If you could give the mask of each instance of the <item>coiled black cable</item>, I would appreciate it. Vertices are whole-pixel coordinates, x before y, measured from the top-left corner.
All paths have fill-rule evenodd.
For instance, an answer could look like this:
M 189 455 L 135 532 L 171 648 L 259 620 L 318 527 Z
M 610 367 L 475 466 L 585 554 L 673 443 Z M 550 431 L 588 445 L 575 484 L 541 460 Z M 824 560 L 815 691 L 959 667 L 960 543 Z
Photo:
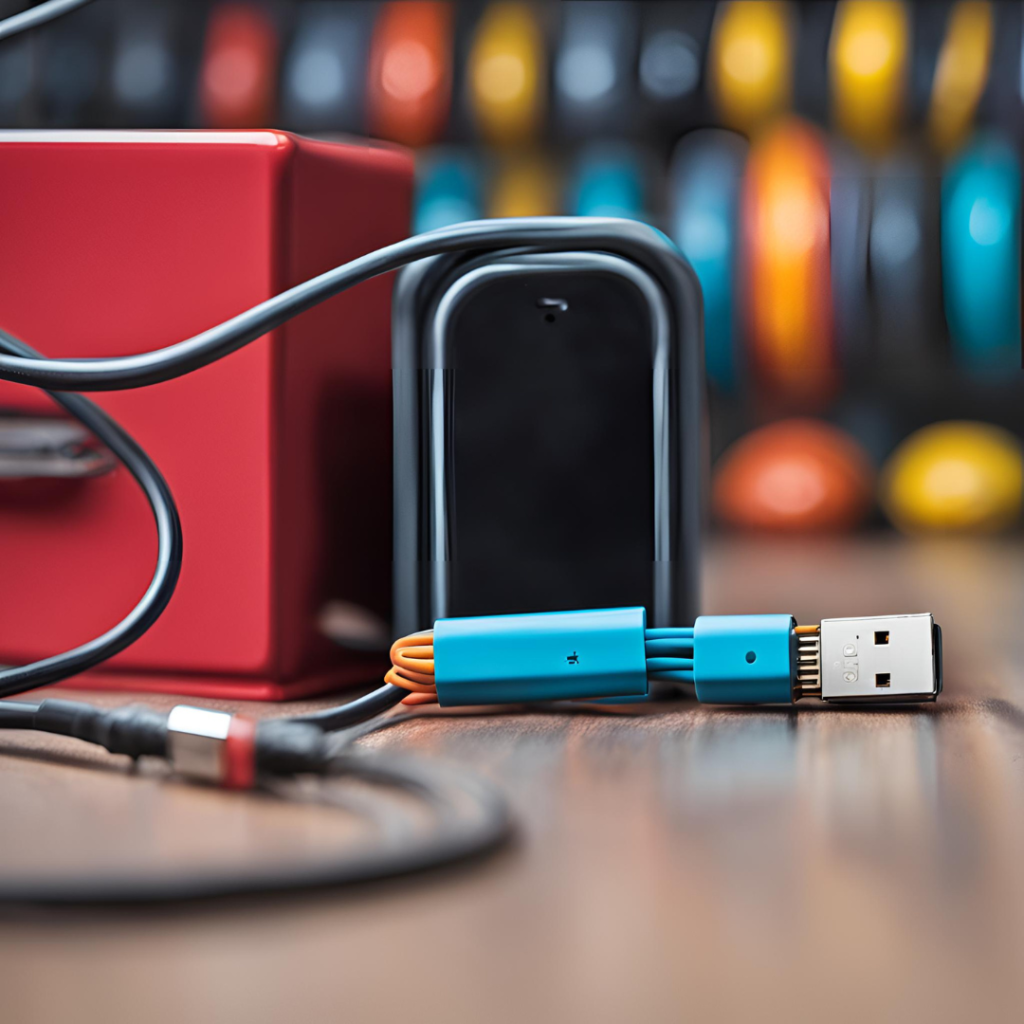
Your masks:
M 135 607 L 118 623 L 104 633 L 66 652 L 25 665 L 0 669 L 0 697 L 13 695 L 61 680 L 91 668 L 129 646 L 157 620 L 173 594 L 180 572 L 183 539 L 179 515 L 168 485 L 152 460 L 126 431 L 93 402 L 81 395 L 50 392 L 52 398 L 102 442 L 126 468 L 140 486 L 151 508 L 157 528 L 158 546 L 156 565 L 149 586 Z M 0 350 L 33 360 L 43 360 L 42 356 L 15 336 L 0 330 Z

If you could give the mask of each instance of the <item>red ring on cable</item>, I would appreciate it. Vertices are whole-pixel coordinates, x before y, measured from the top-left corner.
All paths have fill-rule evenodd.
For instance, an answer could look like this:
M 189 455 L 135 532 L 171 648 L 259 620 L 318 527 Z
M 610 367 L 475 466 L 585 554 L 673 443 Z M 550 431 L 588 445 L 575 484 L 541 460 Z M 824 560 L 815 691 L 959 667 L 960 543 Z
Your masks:
M 223 751 L 223 768 L 222 787 L 230 789 L 251 789 L 255 782 L 255 747 L 256 725 L 252 720 L 235 714 L 231 720 Z

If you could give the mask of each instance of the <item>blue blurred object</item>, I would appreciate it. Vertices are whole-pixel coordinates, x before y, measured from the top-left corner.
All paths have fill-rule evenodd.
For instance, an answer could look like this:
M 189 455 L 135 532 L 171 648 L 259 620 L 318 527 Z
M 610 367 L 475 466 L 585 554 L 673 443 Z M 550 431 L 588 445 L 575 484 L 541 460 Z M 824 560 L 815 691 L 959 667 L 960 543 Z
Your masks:
M 644 198 L 643 175 L 640 162 L 632 151 L 624 147 L 610 147 L 602 145 L 584 151 L 580 157 L 573 187 L 574 197 L 570 205 L 577 216 L 616 217 L 642 219 L 644 215 Z
M 110 91 L 115 106 L 130 120 L 145 126 L 172 123 L 182 108 L 182 95 L 185 90 L 179 58 L 175 48 L 175 12 L 165 3 L 148 3 L 144 5 L 123 5 L 120 10 L 110 69 Z
M 35 113 L 32 109 L 32 99 L 36 84 L 37 53 L 35 40 L 29 35 L 6 42 L 0 52 L 0 122 L 6 127 L 33 124 Z
M 637 14 L 634 5 L 616 0 L 597 3 L 568 0 L 560 5 L 563 17 L 561 38 L 554 64 L 554 89 L 556 112 L 561 130 L 576 137 L 629 127 L 630 109 L 633 103 L 637 36 Z
M 748 147 L 744 139 L 735 133 L 722 130 L 701 130 L 684 137 L 676 147 L 670 173 L 670 235 L 693 266 L 701 284 L 704 296 L 706 365 L 709 378 L 722 389 L 728 391 L 736 388 L 739 372 L 736 338 L 738 319 L 736 307 L 740 297 L 736 277 L 737 242 L 740 193 Z
M 964 364 L 978 371 L 1009 369 L 1019 365 L 1021 339 L 1020 316 L 1020 241 L 1021 167 L 1014 148 L 998 135 L 978 138 L 950 166 L 942 181 L 942 256 L 945 309 L 954 351 Z
M 413 229 L 418 233 L 482 217 L 481 183 L 477 167 L 469 155 L 451 151 L 438 151 L 422 160 L 419 169 Z
M 301 4 L 293 40 L 286 56 L 282 78 L 282 111 L 287 122 L 297 128 L 310 131 L 358 131 L 364 123 L 365 89 L 374 4 L 362 2 L 319 2 Z
M 939 204 L 936 183 L 927 166 L 914 152 L 910 150 L 891 155 L 876 166 L 872 204 L 869 253 L 870 285 L 875 313 L 876 354 L 887 367 L 900 366 L 917 373 L 927 355 L 941 348 L 943 333 L 939 312 L 940 270 L 938 238 Z
M 868 252 L 872 203 L 872 179 L 864 160 L 848 145 L 840 143 L 833 146 L 831 152 L 832 174 L 830 200 L 831 279 L 837 342 L 843 370 L 848 370 L 866 362 L 870 351 L 871 323 L 868 278 Z
M 41 70 L 40 91 L 47 123 L 51 127 L 73 127 L 91 122 L 96 116 L 101 84 L 109 63 L 109 26 L 106 21 L 109 11 L 101 6 L 90 5 L 47 27 L 41 37 L 43 57 Z

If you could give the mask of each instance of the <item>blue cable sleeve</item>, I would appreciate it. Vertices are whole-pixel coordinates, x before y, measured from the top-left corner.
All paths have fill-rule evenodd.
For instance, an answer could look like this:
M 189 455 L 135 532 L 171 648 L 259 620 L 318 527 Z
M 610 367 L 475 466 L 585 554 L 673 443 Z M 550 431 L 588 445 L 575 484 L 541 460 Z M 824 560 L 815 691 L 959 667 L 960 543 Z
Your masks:
M 694 632 L 692 627 L 670 627 L 668 628 L 649 628 L 645 630 L 645 640 L 649 641 L 665 639 L 672 639 L 677 640 L 693 638 Z
M 649 640 L 645 642 L 645 652 L 648 657 L 660 656 L 665 657 L 692 657 L 693 645 L 693 640 L 684 640 L 662 639 L 660 640 Z
M 658 657 L 656 658 L 647 658 L 646 664 L 648 674 L 664 670 L 672 671 L 677 670 L 692 670 L 694 666 L 693 658 L 676 658 Z
M 687 670 L 665 671 L 664 670 L 648 676 L 648 682 L 688 683 L 692 684 L 695 682 L 692 670 Z

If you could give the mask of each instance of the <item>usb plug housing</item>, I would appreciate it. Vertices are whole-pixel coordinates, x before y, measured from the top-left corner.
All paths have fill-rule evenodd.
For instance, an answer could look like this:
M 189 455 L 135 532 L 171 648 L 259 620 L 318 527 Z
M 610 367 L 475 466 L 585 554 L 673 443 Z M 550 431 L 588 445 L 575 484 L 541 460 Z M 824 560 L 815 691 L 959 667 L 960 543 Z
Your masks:
M 931 614 L 909 614 L 892 616 L 825 619 L 820 624 L 821 699 L 830 702 L 915 702 L 935 700 L 942 688 L 941 632 Z

